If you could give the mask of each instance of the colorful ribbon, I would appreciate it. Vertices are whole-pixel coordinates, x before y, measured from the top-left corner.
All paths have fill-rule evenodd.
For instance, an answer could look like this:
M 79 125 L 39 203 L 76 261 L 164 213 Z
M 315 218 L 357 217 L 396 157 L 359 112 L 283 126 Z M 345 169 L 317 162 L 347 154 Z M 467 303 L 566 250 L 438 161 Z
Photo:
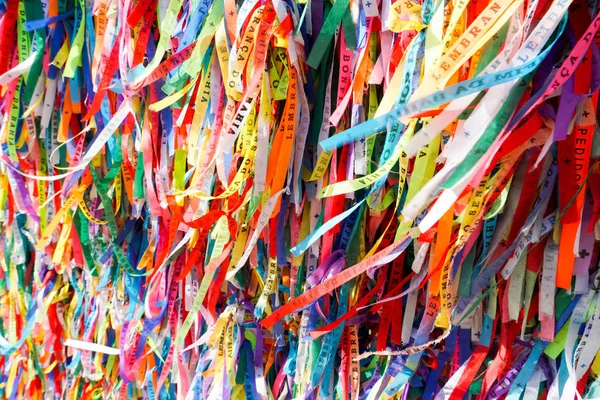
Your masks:
M 240 0 L 7 0 L 0 4 L 0 396 L 7 398 L 290 399 L 592 399 L 600 397 L 600 273 L 600 131 L 598 121 L 600 78 L 600 3 L 596 0 Z

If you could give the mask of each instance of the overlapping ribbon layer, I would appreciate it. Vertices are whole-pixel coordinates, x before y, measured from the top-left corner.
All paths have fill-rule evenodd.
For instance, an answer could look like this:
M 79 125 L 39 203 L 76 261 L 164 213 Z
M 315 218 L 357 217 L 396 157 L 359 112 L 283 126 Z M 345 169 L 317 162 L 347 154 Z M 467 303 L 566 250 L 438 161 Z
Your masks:
M 600 398 L 600 276 L 597 241 L 600 237 L 600 142 L 597 118 L 600 81 L 600 17 L 598 0 L 298 0 L 6 0 L 0 4 L 0 241 L 0 395 L 6 398 L 291 399 L 500 399 Z

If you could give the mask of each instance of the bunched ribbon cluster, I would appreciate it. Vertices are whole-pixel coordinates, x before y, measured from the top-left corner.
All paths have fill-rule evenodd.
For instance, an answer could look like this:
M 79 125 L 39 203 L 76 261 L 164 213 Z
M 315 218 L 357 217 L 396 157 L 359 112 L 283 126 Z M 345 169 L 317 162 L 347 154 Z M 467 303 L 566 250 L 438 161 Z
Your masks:
M 600 5 L 594 0 L 2 0 L 0 12 L 0 396 L 11 399 L 361 399 L 600 399 L 600 250 L 600 132 L 597 121 L 600 80 Z

